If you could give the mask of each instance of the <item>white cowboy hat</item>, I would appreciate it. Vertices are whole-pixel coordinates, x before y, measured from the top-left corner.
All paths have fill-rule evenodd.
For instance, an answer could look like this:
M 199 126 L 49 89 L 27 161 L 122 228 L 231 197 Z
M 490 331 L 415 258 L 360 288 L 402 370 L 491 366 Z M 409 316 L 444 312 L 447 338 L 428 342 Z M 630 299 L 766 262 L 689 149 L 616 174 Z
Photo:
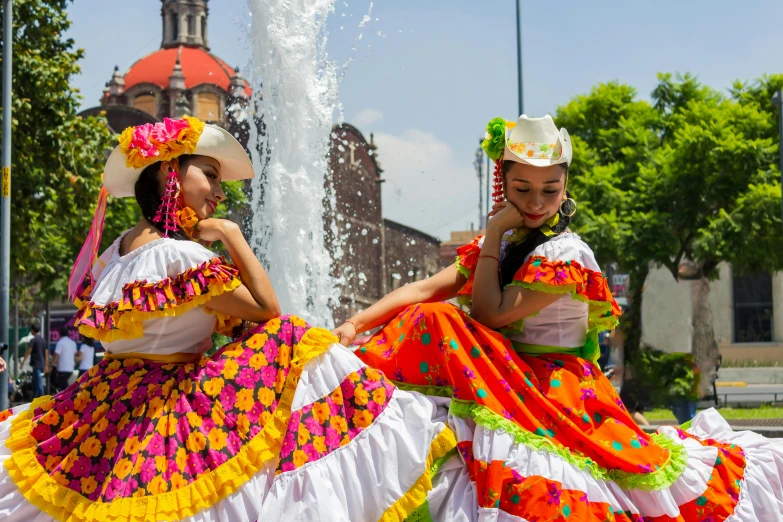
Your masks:
M 506 141 L 503 159 L 540 167 L 564 163 L 570 165 L 572 157 L 572 145 L 567 131 L 564 127 L 558 130 L 551 116 L 547 115 L 541 118 L 531 118 L 523 114 L 516 123 Z
M 221 177 L 222 181 L 249 179 L 254 177 L 254 171 L 250 160 L 245 150 L 235 138 L 226 130 L 218 126 L 210 124 L 205 124 L 197 142 L 196 150 L 192 154 L 207 156 L 213 158 L 221 164 Z M 106 163 L 103 182 L 109 194 L 115 197 L 129 197 L 134 196 L 134 187 L 141 173 L 148 165 L 137 168 L 126 166 L 126 156 L 120 145 L 113 150 Z M 153 157 L 150 164 L 155 162 Z M 160 158 L 168 160 L 172 158 Z

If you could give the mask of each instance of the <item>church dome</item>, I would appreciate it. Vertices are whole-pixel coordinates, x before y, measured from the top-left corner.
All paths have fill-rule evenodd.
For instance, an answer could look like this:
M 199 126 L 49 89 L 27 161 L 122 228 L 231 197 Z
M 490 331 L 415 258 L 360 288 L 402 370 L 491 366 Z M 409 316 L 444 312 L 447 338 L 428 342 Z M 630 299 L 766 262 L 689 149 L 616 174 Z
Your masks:
M 160 49 L 142 58 L 133 64 L 124 76 L 126 90 L 136 85 L 147 83 L 156 85 L 162 89 L 169 88 L 169 79 L 176 63 L 178 54 L 180 55 L 180 65 L 184 76 L 185 86 L 188 90 L 203 84 L 211 84 L 219 87 L 230 93 L 230 84 L 236 73 L 226 62 L 201 47 L 181 47 Z M 250 85 L 243 79 L 245 95 L 249 97 L 252 93 Z

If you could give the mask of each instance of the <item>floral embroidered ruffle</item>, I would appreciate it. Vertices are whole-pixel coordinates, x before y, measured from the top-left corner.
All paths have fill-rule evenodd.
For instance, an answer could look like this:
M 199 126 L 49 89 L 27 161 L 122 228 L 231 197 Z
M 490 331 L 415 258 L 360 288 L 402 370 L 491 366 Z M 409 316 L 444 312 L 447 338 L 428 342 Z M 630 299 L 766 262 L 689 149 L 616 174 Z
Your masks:
M 527 260 L 517 272 L 509 286 L 519 286 L 533 290 L 549 293 L 562 294 L 570 293 L 573 299 L 583 302 L 588 303 L 588 329 L 601 331 L 614 328 L 618 323 L 621 311 L 617 303 L 612 296 L 607 280 L 602 273 L 585 268 L 578 261 L 564 260 L 550 260 L 542 256 L 535 256 Z
M 211 298 L 233 290 L 241 285 L 238 270 L 221 257 L 215 257 L 203 263 L 174 276 L 150 284 L 146 280 L 134 281 L 123 286 L 122 297 L 117 301 L 99 305 L 90 301 L 92 282 L 87 280 L 74 303 L 79 307 L 74 324 L 82 334 L 103 342 L 143 337 L 143 322 L 149 319 L 180 315 L 196 307 L 204 304 Z M 216 315 L 218 320 L 216 331 L 228 335 L 242 320 L 205 309 L 209 313 Z
M 572 298 L 588 304 L 588 329 L 599 331 L 612 329 L 617 325 L 621 310 L 612 296 L 607 280 L 601 272 L 583 267 L 577 260 L 552 260 L 542 256 L 532 256 L 519 268 L 509 286 L 518 286 L 541 292 L 560 294 L 570 293 Z M 468 280 L 458 292 L 459 303 L 470 307 L 475 271 L 481 250 L 480 235 L 470 243 L 457 249 L 456 267 Z M 515 330 L 521 330 L 522 321 L 513 325 Z

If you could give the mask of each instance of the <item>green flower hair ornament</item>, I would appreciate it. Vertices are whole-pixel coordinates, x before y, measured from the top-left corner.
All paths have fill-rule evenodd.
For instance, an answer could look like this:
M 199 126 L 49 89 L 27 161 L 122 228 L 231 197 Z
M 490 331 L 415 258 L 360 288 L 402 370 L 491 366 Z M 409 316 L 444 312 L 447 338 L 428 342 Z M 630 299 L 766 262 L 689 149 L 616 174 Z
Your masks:
M 504 151 L 506 139 L 506 130 L 509 123 L 503 118 L 498 117 L 491 120 L 487 125 L 485 139 L 481 142 L 481 147 L 492 160 L 497 161 L 502 157 Z

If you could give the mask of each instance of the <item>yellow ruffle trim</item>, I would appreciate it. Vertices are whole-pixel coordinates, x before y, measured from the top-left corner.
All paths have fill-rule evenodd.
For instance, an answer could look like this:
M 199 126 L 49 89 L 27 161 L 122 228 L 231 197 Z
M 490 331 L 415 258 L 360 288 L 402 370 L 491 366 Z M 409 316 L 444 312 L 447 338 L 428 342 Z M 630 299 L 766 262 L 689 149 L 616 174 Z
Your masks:
M 455 435 L 450 428 L 446 427 L 432 441 L 425 466 L 425 471 L 407 492 L 388 509 L 382 515 L 378 522 L 402 522 L 426 501 L 428 492 L 432 489 L 433 465 L 437 460 L 444 456 L 456 447 L 457 443 Z
M 209 285 L 209 292 L 193 297 L 188 301 L 173 307 L 164 308 L 163 310 L 143 311 L 133 309 L 125 311 L 119 314 L 116 328 L 110 329 L 100 329 L 84 324 L 79 325 L 79 332 L 88 337 L 104 342 L 110 343 L 118 340 L 139 338 L 143 336 L 143 322 L 150 319 L 179 316 L 197 307 L 205 304 L 209 299 L 238 288 L 242 283 L 240 279 L 234 278 L 226 282 L 219 282 Z M 221 313 L 205 309 L 208 313 L 216 315 L 218 319 L 217 332 L 229 336 L 234 326 L 241 323 L 241 319 L 233 318 Z
M 192 516 L 203 510 L 211 507 L 237 490 L 260 471 L 267 462 L 278 457 L 291 412 L 291 405 L 300 376 L 306 362 L 328 350 L 329 346 L 339 341 L 332 333 L 319 328 L 311 328 L 296 345 L 285 387 L 272 418 L 259 434 L 242 447 L 239 453 L 214 470 L 201 476 L 185 487 L 159 495 L 119 499 L 109 502 L 94 502 L 55 481 L 37 461 L 35 452 L 37 441 L 31 436 L 33 412 L 43 405 L 45 409 L 54 407 L 54 400 L 50 397 L 42 397 L 33 401 L 29 410 L 23 412 L 12 421 L 10 437 L 5 444 L 12 453 L 5 463 L 6 469 L 19 490 L 31 504 L 55 519 L 70 522 L 106 521 L 113 522 L 139 522 L 177 520 Z

